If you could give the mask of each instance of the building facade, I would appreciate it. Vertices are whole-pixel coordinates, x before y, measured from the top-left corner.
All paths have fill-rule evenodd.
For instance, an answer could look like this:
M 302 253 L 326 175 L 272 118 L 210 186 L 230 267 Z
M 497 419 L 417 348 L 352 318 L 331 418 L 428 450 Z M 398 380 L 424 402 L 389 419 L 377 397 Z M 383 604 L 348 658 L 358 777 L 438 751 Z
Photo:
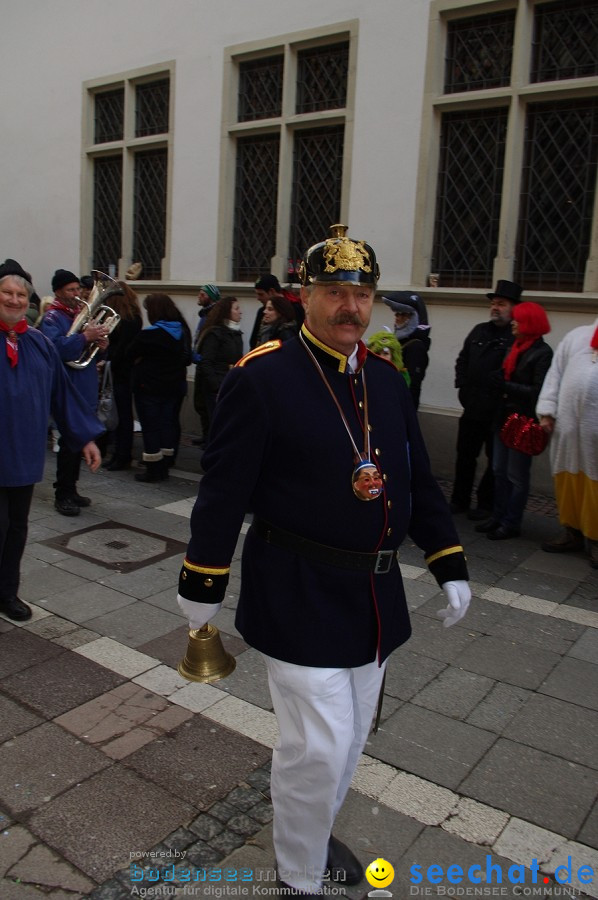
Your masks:
M 460 411 L 453 383 L 454 361 L 467 331 L 487 315 L 486 292 L 502 277 L 522 283 L 526 297 L 545 303 L 553 328 L 549 340 L 554 346 L 571 327 L 593 321 L 598 311 L 598 0 L 368 0 L 304 0 L 299 4 L 284 0 L 51 0 L 4 0 L 3 19 L 5 71 L 13 74 L 0 85 L 5 121 L 2 185 L 1 253 L 16 258 L 33 273 L 39 295 L 49 292 L 50 277 L 57 266 L 86 273 L 95 267 L 123 277 L 132 262 L 144 266 L 135 286 L 141 295 L 158 287 L 172 294 L 194 325 L 196 287 L 209 280 L 242 299 L 247 327 L 256 310 L 252 281 L 267 270 L 292 283 L 300 254 L 334 222 L 348 223 L 350 235 L 367 239 L 377 249 L 383 290 L 412 289 L 424 296 L 432 325 L 431 363 L 422 394 L 422 418 L 427 428 L 445 433 Z M 377 303 L 371 330 L 393 322 L 387 307 Z

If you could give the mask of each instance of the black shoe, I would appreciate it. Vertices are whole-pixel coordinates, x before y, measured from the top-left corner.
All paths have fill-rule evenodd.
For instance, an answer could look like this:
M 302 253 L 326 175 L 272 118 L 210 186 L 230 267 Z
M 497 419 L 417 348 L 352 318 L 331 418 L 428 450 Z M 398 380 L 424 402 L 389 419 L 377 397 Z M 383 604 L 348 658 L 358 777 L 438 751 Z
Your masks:
M 459 514 L 467 512 L 469 508 L 468 506 L 451 501 L 449 504 L 450 511 L 454 514 Z
M 80 508 L 82 508 L 90 506 L 92 502 L 90 497 L 81 496 L 76 492 L 70 499 Z
M 364 875 L 364 870 L 359 861 L 350 849 L 338 839 L 331 835 L 328 846 L 327 868 L 330 874 L 330 880 L 348 885 L 354 885 L 359 883 L 362 879 Z
M 520 535 L 520 530 L 515 528 L 510 528 L 510 527 L 501 525 L 494 530 L 487 533 L 487 538 L 491 540 L 504 540 L 521 536 Z
M 80 508 L 73 498 L 56 498 L 54 505 L 56 510 L 63 515 L 68 516 L 78 516 L 80 513 Z
M 1 613 L 10 619 L 16 621 L 25 621 L 31 618 L 32 614 L 31 608 L 17 597 L 16 596 L 5 600 L 0 600 L 0 613 Z
M 467 515 L 467 519 L 474 521 L 484 521 L 488 520 L 491 516 L 491 511 L 486 509 L 480 508 L 470 509 Z
M 490 533 L 495 531 L 500 527 L 500 523 L 490 518 L 475 527 L 475 531 L 479 533 Z
M 104 465 L 104 468 L 108 471 L 120 471 L 128 469 L 131 465 L 130 461 L 125 461 L 116 459 L 112 459 L 108 464 Z

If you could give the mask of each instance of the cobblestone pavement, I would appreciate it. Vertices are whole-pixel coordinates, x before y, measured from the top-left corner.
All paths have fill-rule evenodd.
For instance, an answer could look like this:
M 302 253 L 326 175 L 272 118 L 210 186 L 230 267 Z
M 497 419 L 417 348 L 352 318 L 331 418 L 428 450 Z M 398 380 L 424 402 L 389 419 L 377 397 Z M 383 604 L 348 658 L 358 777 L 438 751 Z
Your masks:
M 53 453 L 48 453 L 46 481 L 36 487 L 20 596 L 34 607 L 34 618 L 20 626 L 0 617 L 0 900 L 91 899 L 110 900 L 140 896 L 277 896 L 270 824 L 269 763 L 277 732 L 262 661 L 242 640 L 234 628 L 242 535 L 236 552 L 227 599 L 216 620 L 226 650 L 237 659 L 234 673 L 211 685 L 187 682 L 176 671 L 187 644 L 187 628 L 175 602 L 177 576 L 188 535 L 188 521 L 201 471 L 198 451 L 187 439 L 169 481 L 155 485 L 136 482 L 132 472 L 84 474 L 80 489 L 94 501 L 78 518 L 64 518 L 53 509 Z M 445 604 L 416 547 L 406 541 L 400 557 L 414 627 L 412 639 L 390 658 L 380 731 L 371 736 L 335 832 L 353 847 L 365 866 L 380 857 L 393 864 L 396 878 L 387 887 L 394 897 L 437 895 L 522 897 L 598 896 L 598 678 L 598 575 L 583 554 L 554 555 L 541 552 L 540 542 L 558 532 L 552 498 L 531 497 L 520 539 L 496 543 L 477 533 L 465 515 L 455 517 L 468 558 L 474 598 L 466 620 L 444 630 L 434 613 Z M 371 886 L 365 881 L 354 887 L 333 887 L 353 900 L 365 898 Z

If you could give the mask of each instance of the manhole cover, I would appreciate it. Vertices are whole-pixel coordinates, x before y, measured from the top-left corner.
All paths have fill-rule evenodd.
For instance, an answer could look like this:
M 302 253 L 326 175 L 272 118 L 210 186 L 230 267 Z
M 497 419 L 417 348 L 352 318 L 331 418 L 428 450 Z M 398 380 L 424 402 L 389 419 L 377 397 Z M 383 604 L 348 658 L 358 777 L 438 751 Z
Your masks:
M 48 539 L 39 543 L 59 549 L 67 553 L 113 570 L 129 572 L 177 554 L 183 556 L 186 550 L 186 544 L 133 527 L 111 522 L 107 522 L 75 532 Z

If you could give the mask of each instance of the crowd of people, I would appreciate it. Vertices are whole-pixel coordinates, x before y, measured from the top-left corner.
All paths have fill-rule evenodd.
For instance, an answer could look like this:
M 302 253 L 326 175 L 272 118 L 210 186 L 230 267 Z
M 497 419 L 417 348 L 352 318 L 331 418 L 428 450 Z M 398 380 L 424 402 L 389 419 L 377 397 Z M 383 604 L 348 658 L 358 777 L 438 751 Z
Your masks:
M 506 445 L 500 431 L 514 413 L 531 418 L 550 436 L 550 457 L 562 534 L 541 546 L 550 553 L 587 551 L 592 567 L 598 567 L 598 414 L 598 324 L 576 329 L 559 344 L 555 355 L 544 339 L 551 327 L 542 305 L 523 300 L 521 286 L 503 279 L 489 294 L 489 319 L 474 326 L 465 339 L 455 364 L 455 385 L 463 411 L 459 420 L 451 513 L 467 515 L 490 541 L 519 537 L 529 492 L 533 455 Z M 49 340 L 62 364 L 62 374 L 93 419 L 95 427 L 85 436 L 97 441 L 107 472 L 129 469 L 133 462 L 134 428 L 138 421 L 144 449 L 134 476 L 139 482 L 165 481 L 176 460 L 181 434 L 180 413 L 187 390 L 187 367 L 195 363 L 193 404 L 199 418 L 201 436 L 193 443 L 206 446 L 219 394 L 227 374 L 245 356 L 241 305 L 235 296 L 223 296 L 215 283 L 204 283 L 198 294 L 198 322 L 193 336 L 181 311 L 166 293 L 147 294 L 142 304 L 127 280 L 112 281 L 108 300 L 119 321 L 111 331 L 105 323 L 88 322 L 85 327 L 73 328 L 82 301 L 86 301 L 96 285 L 94 277 L 58 268 L 51 279 L 53 295 L 39 299 L 30 274 L 10 258 L 0 268 L 1 278 L 13 290 L 28 292 L 22 321 Z M 394 315 L 393 324 L 367 337 L 368 348 L 390 361 L 403 375 L 416 411 L 419 404 L 431 346 L 431 329 L 425 303 L 416 292 L 385 292 L 381 298 Z M 290 341 L 303 333 L 305 303 L 296 291 L 284 289 L 273 274 L 259 276 L 253 287 L 259 307 L 247 342 L 251 352 Z M 55 510 L 64 516 L 75 516 L 92 501 L 77 491 L 82 454 L 80 440 L 73 440 L 72 426 L 61 426 L 65 413 L 46 410 L 56 436 Z M 97 420 L 98 390 L 104 369 L 110 371 L 116 425 L 108 434 Z M 95 348 L 93 364 L 79 366 L 91 346 Z M 14 590 L 3 587 L 0 576 L 0 607 Z M 475 479 L 482 450 L 485 455 L 480 478 Z M 20 310 L 21 298 L 9 307 Z

